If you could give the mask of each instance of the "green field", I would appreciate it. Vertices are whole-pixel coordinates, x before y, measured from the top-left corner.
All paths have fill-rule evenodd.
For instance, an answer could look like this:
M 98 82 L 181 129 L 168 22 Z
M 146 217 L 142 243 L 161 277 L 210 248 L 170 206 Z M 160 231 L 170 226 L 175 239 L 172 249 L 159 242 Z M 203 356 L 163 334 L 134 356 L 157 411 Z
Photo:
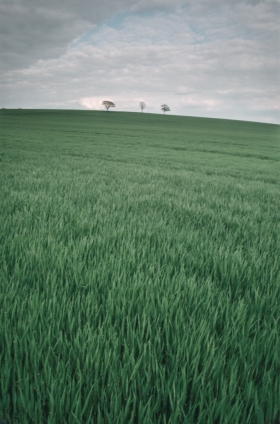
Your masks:
M 280 126 L 237 121 L 121 112 L 0 110 L 0 373 L 0 411 L 8 424 L 131 424 L 265 424 L 272 421 L 280 407 Z

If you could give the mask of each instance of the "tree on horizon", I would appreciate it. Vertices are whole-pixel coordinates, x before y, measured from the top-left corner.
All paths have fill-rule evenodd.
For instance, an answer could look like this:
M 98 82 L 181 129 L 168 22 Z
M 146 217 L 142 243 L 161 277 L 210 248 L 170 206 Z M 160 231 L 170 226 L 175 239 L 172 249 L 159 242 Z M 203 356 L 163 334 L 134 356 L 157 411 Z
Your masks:
M 142 113 L 143 111 L 143 109 L 146 108 L 146 105 L 143 101 L 139 103 Z
M 106 100 L 105 99 L 102 103 L 102 106 L 103 104 L 106 108 L 108 113 L 108 109 L 111 107 L 116 107 L 116 106 L 113 102 Z
M 160 107 L 162 108 L 160 109 L 164 111 L 164 113 L 170 111 L 170 108 L 165 104 L 164 104 Z

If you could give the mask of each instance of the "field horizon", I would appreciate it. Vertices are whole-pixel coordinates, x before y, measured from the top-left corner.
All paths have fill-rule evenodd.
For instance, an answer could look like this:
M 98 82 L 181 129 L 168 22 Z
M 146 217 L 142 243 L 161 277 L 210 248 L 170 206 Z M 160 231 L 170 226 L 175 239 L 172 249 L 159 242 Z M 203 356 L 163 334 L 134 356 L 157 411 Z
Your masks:
M 1 109 L 0 114 L 0 291 L 0 413 L 8 424 L 62 423 L 77 424 L 167 423 L 172 424 L 271 424 L 280 409 L 280 325 L 280 272 L 278 260 L 280 248 L 280 126 L 276 124 L 140 112 L 45 109 Z
M 162 112 L 149 112 L 145 109 L 142 113 L 141 110 L 137 111 L 126 111 L 110 109 L 109 108 L 108 113 L 133 114 L 153 115 L 175 117 L 186 118 L 190 118 L 206 120 L 223 121 L 246 123 L 252 123 L 269 125 L 276 126 L 280 128 L 280 124 L 261 121 L 255 121 L 230 118 L 207 117 L 205 116 L 181 115 L 169 113 L 165 114 Z M 103 112 L 107 113 L 107 110 L 99 109 L 70 109 L 60 108 L 62 109 L 48 108 L 43 109 L 41 108 L 10 108 L 2 107 L 0 110 L 5 111 L 13 111 L 34 112 L 38 111 L 39 112 L 74 112 L 81 113 L 79 112 L 92 113 L 96 113 Z

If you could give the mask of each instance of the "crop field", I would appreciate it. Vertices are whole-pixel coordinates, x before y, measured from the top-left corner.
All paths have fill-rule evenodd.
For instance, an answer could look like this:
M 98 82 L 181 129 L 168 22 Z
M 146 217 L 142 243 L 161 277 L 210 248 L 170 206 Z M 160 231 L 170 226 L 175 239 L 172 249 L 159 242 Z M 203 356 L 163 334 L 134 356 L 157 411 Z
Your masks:
M 8 424 L 266 424 L 273 422 L 280 407 L 280 126 L 238 121 L 147 114 L 97 111 L 0 110 L 0 413 Z

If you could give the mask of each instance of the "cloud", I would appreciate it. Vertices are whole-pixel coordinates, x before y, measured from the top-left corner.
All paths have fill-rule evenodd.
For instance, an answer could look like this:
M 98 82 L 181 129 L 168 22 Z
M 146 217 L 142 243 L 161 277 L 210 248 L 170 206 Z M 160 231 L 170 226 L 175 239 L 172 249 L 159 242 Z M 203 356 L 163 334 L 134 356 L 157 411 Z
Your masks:
M 146 6 L 141 0 L 98 0 L 67 0 L 62 1 L 50 0 L 46 2 L 41 0 L 0 0 L 0 51 L 1 55 L 0 66 L 0 71 L 22 68 L 31 64 L 38 60 L 58 57 L 65 52 L 67 45 L 77 37 L 82 35 L 95 25 L 101 23 L 119 13 L 135 9 L 143 12 L 147 9 L 167 7 L 169 0 L 149 0 Z
M 82 98 L 74 102 L 78 104 L 79 104 L 87 109 L 99 110 L 104 109 L 104 106 L 102 106 L 102 102 L 104 101 L 104 95 L 103 97 L 99 96 L 101 97 L 88 97 Z
M 94 16 L 89 2 L 85 2 L 85 9 L 80 14 L 78 6 L 71 3 L 67 11 L 54 3 L 46 9 L 38 6 L 35 21 L 39 27 L 31 26 L 38 39 L 30 50 L 23 46 L 27 59 L 18 58 L 16 48 L 12 49 L 9 71 L 3 72 L 0 87 L 3 106 L 28 107 L 54 107 L 100 109 L 102 101 L 107 98 L 115 102 L 118 110 L 139 110 L 139 101 L 144 100 L 147 105 L 146 111 L 160 113 L 160 104 L 167 103 L 173 113 L 192 115 L 279 122 L 279 62 L 277 54 L 279 42 L 278 4 L 274 1 L 237 1 L 233 6 L 217 0 L 194 2 L 136 1 L 128 2 L 116 2 L 114 11 L 125 12 L 113 18 L 101 5 Z M 55 22 L 52 40 L 49 31 L 45 37 L 40 31 Z M 27 41 L 31 34 L 23 30 Z M 47 50 L 40 53 L 45 44 Z M 13 16 L 17 17 L 18 9 Z
M 58 57 L 65 52 L 69 43 L 86 32 L 95 25 L 105 22 L 120 13 L 149 13 L 153 11 L 180 11 L 184 7 L 190 17 L 200 17 L 204 19 L 221 8 L 225 8 L 228 3 L 223 0 L 106 0 L 101 1 L 97 0 L 78 0 L 66 0 L 62 1 L 50 0 L 46 2 L 42 0 L 0 0 L 0 71 L 16 69 L 28 66 L 38 60 Z M 233 4 L 243 6 L 264 5 L 266 9 L 273 9 L 275 13 L 279 12 L 279 0 L 236 0 Z M 271 24 L 270 17 L 266 23 L 264 16 L 260 16 L 259 25 L 266 25 Z

